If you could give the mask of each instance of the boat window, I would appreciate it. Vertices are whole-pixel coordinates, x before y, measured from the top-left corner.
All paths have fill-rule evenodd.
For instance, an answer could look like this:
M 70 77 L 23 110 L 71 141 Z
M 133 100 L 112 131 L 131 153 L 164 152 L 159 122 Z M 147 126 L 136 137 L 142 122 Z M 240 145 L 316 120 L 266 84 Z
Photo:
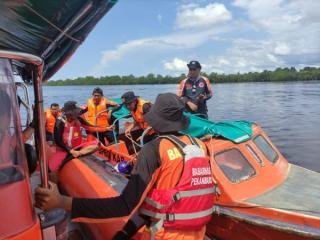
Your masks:
M 250 153 L 254 156 L 255 160 L 261 165 L 263 165 L 263 161 L 261 159 L 251 146 L 247 144 L 246 147 Z
M 22 141 L 21 125 L 20 120 L 19 113 L 19 109 L 17 105 L 16 88 L 14 82 L 11 66 L 8 60 L 2 59 L 0 57 L 0 104 L 1 102 L 0 112 L 0 163 L 1 183 L 6 183 L 18 181 L 21 177 L 21 174 L 25 177 L 25 173 L 17 173 L 17 169 L 26 169 L 26 162 L 24 154 L 24 147 Z
M 279 156 L 278 156 L 277 152 L 275 152 L 271 145 L 268 142 L 263 136 L 259 135 L 253 139 L 254 143 L 256 144 L 259 149 L 265 156 L 270 162 L 275 163 L 277 160 Z
M 214 158 L 216 162 L 225 175 L 231 182 L 236 183 L 246 180 L 255 175 L 255 171 L 248 161 L 244 156 L 239 150 L 234 148 L 235 149 L 230 149 L 219 153 L 214 156 Z

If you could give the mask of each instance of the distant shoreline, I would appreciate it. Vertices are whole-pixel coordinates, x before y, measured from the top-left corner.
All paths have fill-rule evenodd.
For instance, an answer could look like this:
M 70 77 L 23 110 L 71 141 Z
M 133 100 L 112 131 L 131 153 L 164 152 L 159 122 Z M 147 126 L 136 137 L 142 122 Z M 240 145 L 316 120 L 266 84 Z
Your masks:
M 273 71 L 254 72 L 233 74 L 222 74 L 212 73 L 210 74 L 202 73 L 202 75 L 208 77 L 211 83 L 226 83 L 249 82 L 278 82 L 301 81 L 305 81 L 320 80 L 320 68 L 312 67 L 306 67 L 300 70 L 297 70 L 292 67 L 290 68 L 278 68 Z M 187 76 L 183 74 L 177 77 L 149 74 L 146 76 L 136 77 L 132 75 L 126 76 L 106 76 L 97 78 L 90 76 L 73 79 L 59 80 L 53 81 L 49 81 L 44 85 L 51 86 L 83 85 L 132 85 L 145 84 L 149 85 L 154 84 L 177 84 Z

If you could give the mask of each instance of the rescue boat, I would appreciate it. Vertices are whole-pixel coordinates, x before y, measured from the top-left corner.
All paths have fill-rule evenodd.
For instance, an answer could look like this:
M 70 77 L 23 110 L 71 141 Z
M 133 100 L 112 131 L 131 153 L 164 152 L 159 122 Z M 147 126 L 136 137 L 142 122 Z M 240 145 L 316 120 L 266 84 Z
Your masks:
M 215 210 L 211 222 L 207 225 L 207 239 L 320 239 L 320 205 L 318 199 L 320 195 L 320 174 L 289 163 L 258 124 L 247 122 L 226 122 L 216 123 L 187 114 L 191 119 L 191 124 L 186 133 L 202 138 L 206 144 L 210 152 L 212 172 L 215 183 Z M 127 182 L 127 175 L 117 172 L 115 167 L 118 162 L 125 160 L 134 162 L 134 157 L 129 153 L 127 145 L 124 141 L 120 140 L 121 142 L 107 146 L 103 146 L 95 156 L 82 157 L 71 161 L 60 171 L 59 176 L 62 186 L 71 196 L 86 197 L 106 197 L 119 195 Z M 117 231 L 126 220 L 121 218 L 121 223 L 117 222 L 111 232 L 108 223 L 89 224 L 90 228 L 105 238 Z M 126 138 L 122 134 L 121 138 Z
M 68 5 L 65 1 L 59 0 L 50 3 L 42 2 L 10 0 L 0 2 L 0 12 L 2 17 L 0 21 L 0 87 L 11 100 L 7 105 L 11 115 L 10 124 L 5 126 L 5 119 L 1 117 L 1 125 L 8 135 L 1 134 L 1 141 L 7 136 L 10 150 L 7 155 L 2 155 L 0 165 L 0 239 L 66 239 L 69 233 L 66 225 L 68 220 L 66 214 L 60 210 L 44 213 L 32 206 L 32 183 L 39 184 L 35 179 L 41 180 L 42 186 L 48 187 L 48 167 L 43 112 L 42 82 L 50 78 L 67 60 L 100 19 L 117 2 L 113 0 L 75 1 Z M 207 239 L 320 239 L 320 174 L 289 163 L 283 156 L 258 124 L 247 122 L 227 122 L 215 123 L 191 115 L 192 124 L 186 133 L 204 140 L 210 151 L 212 174 L 215 184 L 215 209 L 211 222 L 207 225 Z M 134 163 L 139 144 L 121 134 L 119 142 L 101 147 L 97 153 L 73 159 L 65 164 L 58 173 L 60 188 L 68 195 L 78 197 L 111 197 L 120 194 L 131 175 L 118 172 L 116 167 L 119 162 L 126 161 Z M 20 116 L 14 74 L 20 75 L 24 82 L 34 84 L 34 101 L 36 117 L 35 144 L 39 166 L 38 171 L 29 177 L 27 165 L 26 153 L 23 149 Z M 92 239 L 110 239 L 128 220 L 124 218 L 84 222 L 82 230 L 84 235 Z M 31 105 L 26 94 L 22 102 L 28 111 L 27 126 L 31 120 Z

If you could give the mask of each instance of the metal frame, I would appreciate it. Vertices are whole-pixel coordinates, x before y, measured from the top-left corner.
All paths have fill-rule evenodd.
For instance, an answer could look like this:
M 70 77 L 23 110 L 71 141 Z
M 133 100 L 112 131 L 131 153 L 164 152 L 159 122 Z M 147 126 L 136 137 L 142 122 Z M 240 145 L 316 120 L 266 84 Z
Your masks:
M 48 165 L 45 147 L 45 125 L 43 104 L 42 82 L 44 62 L 40 57 L 30 54 L 19 52 L 12 51 L 0 50 L 0 58 L 10 59 L 11 60 L 16 60 L 25 63 L 33 65 L 32 75 L 34 87 L 35 103 L 35 107 L 34 111 L 35 111 L 37 117 L 36 122 L 38 128 L 35 129 L 35 137 L 36 145 L 40 167 L 41 182 L 42 186 L 47 188 L 49 187 L 48 178 Z

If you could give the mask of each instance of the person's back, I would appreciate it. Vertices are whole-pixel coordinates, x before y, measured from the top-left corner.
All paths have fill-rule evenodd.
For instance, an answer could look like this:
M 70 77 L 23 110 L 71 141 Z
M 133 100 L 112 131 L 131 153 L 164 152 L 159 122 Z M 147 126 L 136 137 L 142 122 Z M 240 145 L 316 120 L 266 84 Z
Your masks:
M 176 137 L 178 141 L 189 146 L 193 144 L 190 138 L 184 135 L 162 135 L 158 141 L 159 156 L 161 165 L 157 172 L 157 179 L 147 197 L 149 202 L 144 202 L 140 210 L 140 214 L 150 216 L 152 220 L 148 225 L 151 227 L 147 227 L 143 234 L 146 240 L 151 238 L 151 232 L 156 231 L 156 235 L 152 236 L 156 239 L 203 239 L 205 232 L 205 224 L 194 224 L 197 219 L 194 216 L 195 209 L 191 206 L 197 206 L 197 203 L 203 199 L 203 196 L 200 194 L 192 199 L 189 199 L 189 204 L 184 201 L 185 207 L 177 207 L 172 199 L 177 196 L 179 191 L 173 190 L 178 188 L 185 193 L 199 190 L 202 185 L 208 189 L 212 188 L 212 181 L 202 182 L 199 180 L 204 178 L 211 179 L 211 172 L 206 152 L 204 143 L 197 139 L 193 139 L 200 148 L 200 153 L 198 157 L 203 158 L 206 162 L 201 165 L 201 169 L 210 169 L 206 172 L 192 177 L 190 171 L 199 169 L 199 160 L 196 165 L 186 167 L 187 166 L 183 151 L 174 143 L 175 139 L 167 139 Z M 208 209 L 204 209 L 208 211 L 212 208 L 213 199 L 211 195 L 205 194 L 209 199 Z M 160 215 L 168 216 L 167 207 L 173 219 L 169 220 L 159 218 Z M 164 205 L 169 204 L 162 209 L 153 208 L 156 205 Z M 209 213 L 204 216 L 205 223 L 211 218 Z M 185 215 L 184 220 L 179 219 L 179 215 L 182 211 Z M 157 228 L 157 225 L 162 221 L 163 226 Z M 189 189 L 185 189 L 185 185 L 189 185 Z M 176 200 L 181 202 L 183 198 Z M 189 213 L 190 219 L 187 218 Z M 172 194 L 173 191 L 177 194 Z

